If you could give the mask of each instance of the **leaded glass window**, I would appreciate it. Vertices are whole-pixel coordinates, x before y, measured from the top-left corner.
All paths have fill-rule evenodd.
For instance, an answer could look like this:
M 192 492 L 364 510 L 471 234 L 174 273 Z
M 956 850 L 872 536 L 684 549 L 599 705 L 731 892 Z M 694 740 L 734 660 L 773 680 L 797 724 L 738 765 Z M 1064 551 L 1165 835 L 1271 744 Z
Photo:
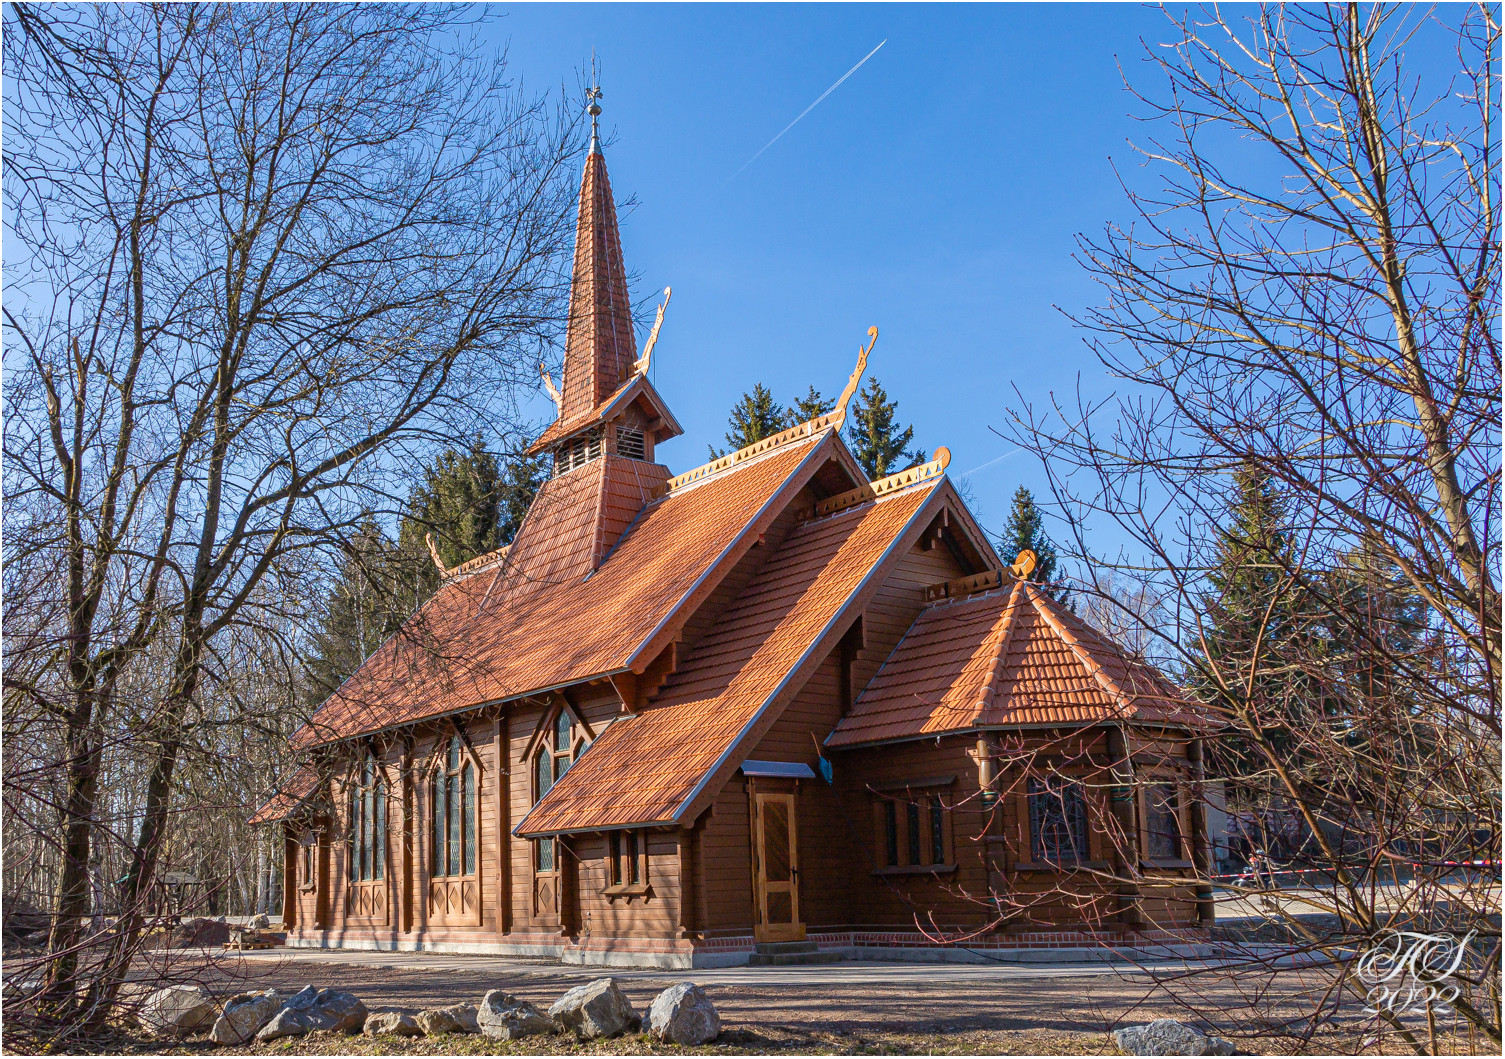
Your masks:
M 1030 780 L 1028 794 L 1032 855 L 1037 862 L 1066 863 L 1086 860 L 1088 855 L 1086 812 L 1085 801 L 1079 784 L 1060 777 Z
M 1179 815 L 1179 801 L 1176 783 L 1152 783 L 1145 787 L 1147 838 L 1147 852 L 1150 857 L 1160 859 L 1179 859 L 1183 856 Z
M 358 882 L 383 880 L 386 849 L 386 787 L 384 778 L 373 757 L 368 754 L 363 760 L 357 782 L 350 787 L 350 879 Z
M 443 766 L 435 770 L 432 787 L 433 809 L 433 875 L 438 876 L 474 875 L 477 861 L 476 798 L 477 779 L 474 766 L 464 753 L 459 735 L 451 738 Z

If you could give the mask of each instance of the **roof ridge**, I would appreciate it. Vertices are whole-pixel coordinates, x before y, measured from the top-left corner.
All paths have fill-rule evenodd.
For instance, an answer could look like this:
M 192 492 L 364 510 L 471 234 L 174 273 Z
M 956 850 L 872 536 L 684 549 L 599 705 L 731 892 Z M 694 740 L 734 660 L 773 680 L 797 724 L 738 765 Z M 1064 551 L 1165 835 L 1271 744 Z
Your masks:
M 493 565 L 504 561 L 511 548 L 511 541 L 507 544 L 483 553 L 441 572 L 441 580 L 446 583 L 481 572 Z
M 831 426 L 842 417 L 832 412 L 802 423 L 743 447 L 669 479 L 667 487 L 669 493 L 700 482 L 791 442 L 810 437 Z
M 817 502 L 814 517 L 822 517 L 905 489 L 943 474 L 949 464 L 951 454 L 946 446 L 936 449 L 935 458 L 926 463 L 911 467 Z
M 1022 582 L 1026 587 L 1026 592 L 1035 608 L 1072 651 L 1094 679 L 1121 708 L 1131 708 L 1130 696 L 1112 679 L 1076 636 L 1053 610 L 1043 602 L 1046 597 L 1031 584 Z
M 1018 615 L 1022 608 L 1016 598 L 1023 583 L 1016 581 L 1011 592 L 1009 601 L 1000 617 L 1000 626 L 995 644 L 989 648 L 991 656 L 984 677 L 983 684 L 976 702 L 973 723 L 980 723 L 984 715 L 991 705 L 996 690 L 998 675 L 1003 670 L 1003 663 L 1012 645 L 1013 634 L 1018 625 Z

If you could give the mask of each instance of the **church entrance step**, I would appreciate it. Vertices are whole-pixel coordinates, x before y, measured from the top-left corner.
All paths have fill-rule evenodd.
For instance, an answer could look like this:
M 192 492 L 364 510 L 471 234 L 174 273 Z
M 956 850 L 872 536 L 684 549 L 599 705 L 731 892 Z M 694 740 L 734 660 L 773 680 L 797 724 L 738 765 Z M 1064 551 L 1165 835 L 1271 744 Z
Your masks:
M 749 958 L 749 966 L 782 966 L 839 963 L 843 957 L 836 953 L 820 952 L 813 941 L 760 943 L 755 946 L 755 951 Z

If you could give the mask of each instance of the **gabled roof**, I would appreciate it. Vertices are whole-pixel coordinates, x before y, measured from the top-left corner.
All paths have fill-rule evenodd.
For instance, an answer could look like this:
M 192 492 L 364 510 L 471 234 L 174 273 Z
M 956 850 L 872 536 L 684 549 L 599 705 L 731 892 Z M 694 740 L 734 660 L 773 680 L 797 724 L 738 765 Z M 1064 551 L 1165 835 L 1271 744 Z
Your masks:
M 278 822 L 294 814 L 318 789 L 321 779 L 317 770 L 310 764 L 303 764 L 280 787 L 267 802 L 260 807 L 247 822 L 253 825 Z
M 644 710 L 614 722 L 518 825 L 517 834 L 530 835 L 674 822 L 693 817 L 716 785 L 756 743 L 760 722 L 771 723 L 770 708 L 784 691 L 797 689 L 797 673 L 807 662 L 819 662 L 843 615 L 867 586 L 875 583 L 900 541 L 919 533 L 944 479 L 939 478 L 797 526 Z
M 1175 726 L 1206 725 L 1206 718 L 1187 695 L 1150 665 L 1134 659 L 1032 583 L 1017 581 L 991 593 L 927 606 L 825 743 L 833 748 L 914 739 L 951 732 L 1015 725 L 1071 725 L 1126 720 Z
M 673 621 L 692 596 L 712 587 L 748 534 L 778 511 L 833 453 L 834 435 L 828 430 L 768 452 L 650 502 L 612 511 L 608 505 L 626 489 L 641 488 L 644 500 L 665 487 L 666 469 L 609 455 L 552 480 L 540 491 L 506 557 L 476 574 L 450 580 L 331 696 L 292 740 L 295 746 L 317 745 L 644 666 L 674 633 Z M 611 549 L 602 548 L 599 534 L 614 527 L 622 536 Z
M 557 442 L 586 428 L 606 421 L 636 402 L 642 405 L 645 416 L 651 421 L 656 418 L 663 422 L 655 431 L 655 441 L 660 442 L 683 433 L 683 429 L 669 410 L 667 404 L 644 374 L 633 374 L 601 404 L 568 417 L 562 416 L 547 428 L 527 449 L 529 455 L 543 451 Z

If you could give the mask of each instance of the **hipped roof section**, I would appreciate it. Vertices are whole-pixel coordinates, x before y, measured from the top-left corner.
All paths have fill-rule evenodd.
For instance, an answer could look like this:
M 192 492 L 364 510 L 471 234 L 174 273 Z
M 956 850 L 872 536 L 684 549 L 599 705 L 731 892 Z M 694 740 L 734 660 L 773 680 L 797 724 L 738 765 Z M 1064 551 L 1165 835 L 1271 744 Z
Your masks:
M 826 742 L 832 748 L 915 739 L 953 732 L 1017 725 L 1077 725 L 1124 720 L 1177 727 L 1206 727 L 1210 721 L 1203 709 L 1152 666 L 1135 659 L 1030 582 L 1017 581 L 998 590 L 961 600 L 927 606 Z
M 678 822 L 693 818 L 775 718 L 780 696 L 797 690 L 806 665 L 819 662 L 843 627 L 841 620 L 866 589 L 882 578 L 885 561 L 925 527 L 944 479 L 939 479 L 797 526 L 647 707 L 612 724 L 518 825 L 515 832 L 523 836 Z
M 722 563 L 762 518 L 771 518 L 832 454 L 832 432 L 825 431 L 735 465 L 730 469 L 648 502 L 614 547 L 596 567 L 595 507 L 602 493 L 601 478 L 623 461 L 603 457 L 546 483 L 503 561 L 477 574 L 448 581 L 327 700 L 292 740 L 297 747 L 318 745 L 624 671 L 651 657 L 672 634 L 671 621 L 702 582 L 713 582 L 729 564 Z M 661 469 L 642 485 L 649 492 L 663 490 L 666 472 Z

